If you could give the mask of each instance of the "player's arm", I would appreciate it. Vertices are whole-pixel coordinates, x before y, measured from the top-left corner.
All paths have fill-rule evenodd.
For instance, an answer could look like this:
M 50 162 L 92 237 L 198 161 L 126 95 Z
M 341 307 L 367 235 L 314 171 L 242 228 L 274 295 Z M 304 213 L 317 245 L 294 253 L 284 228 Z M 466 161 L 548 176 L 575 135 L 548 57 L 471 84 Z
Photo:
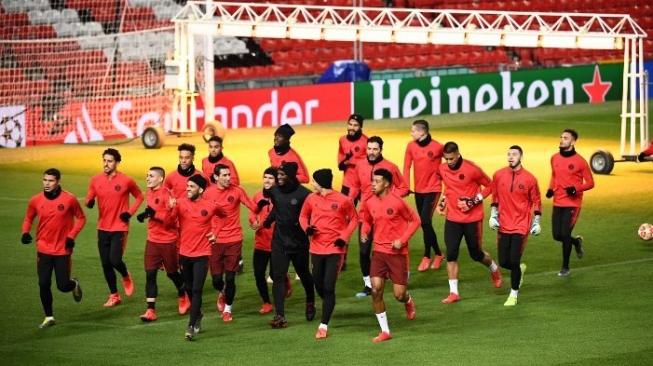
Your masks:
M 411 167 L 413 163 L 413 161 L 412 152 L 410 148 L 410 143 L 406 148 L 404 157 L 403 170 L 403 176 L 406 183 L 410 190 L 411 181 L 410 174 Z
M 533 211 L 533 217 L 531 222 L 531 226 L 528 232 L 533 235 L 539 235 L 541 232 L 540 220 L 541 218 L 541 211 L 542 207 L 541 202 L 541 197 L 537 180 L 534 176 L 533 181 L 529 188 L 529 198 L 531 202 Z
M 351 236 L 358 225 L 358 219 L 359 221 L 358 215 L 352 201 L 348 198 L 345 202 L 343 211 L 346 212 L 345 219 L 348 223 L 348 224 L 344 231 L 342 232 L 340 237 L 343 241 L 348 242 Z
M 95 204 L 96 192 L 94 186 L 94 181 L 95 180 L 91 179 L 85 199 L 85 206 L 88 208 L 93 208 Z
M 297 154 L 296 154 L 298 166 L 297 178 L 300 184 L 301 183 L 308 183 L 309 181 L 308 169 L 307 168 L 301 157 Z
M 401 199 L 401 208 L 399 213 L 401 217 L 409 222 L 408 227 L 404 231 L 399 239 L 402 247 L 407 246 L 410 239 L 421 225 L 421 221 L 419 216 L 416 211 L 411 208 Z
M 239 196 L 240 202 L 245 206 L 251 211 L 255 211 L 256 212 L 260 211 L 255 203 L 251 200 L 242 187 L 238 186 Z
M 263 228 L 270 228 L 272 225 L 276 220 L 276 216 L 277 206 L 275 202 L 274 194 L 273 192 L 270 196 L 270 201 L 272 204 L 272 208 L 269 213 L 268 215 L 262 224 Z
M 361 190 L 361 184 L 359 176 L 358 171 L 360 164 L 354 167 L 356 173 L 352 175 L 353 178 L 348 197 L 353 200 L 360 194 Z
M 32 225 L 34 219 L 37 214 L 35 199 L 36 198 L 32 198 L 29 202 L 27 207 L 25 216 L 22 225 L 21 232 L 25 239 L 25 234 L 29 235 Z M 29 244 L 24 241 L 23 241 L 24 244 Z M 31 243 L 31 235 L 29 239 Z
M 409 187 L 404 178 L 397 166 L 394 170 L 393 185 L 393 192 L 399 196 L 403 197 L 407 196 L 410 192 Z
M 339 144 L 337 156 L 337 161 L 338 167 L 340 171 L 345 171 L 347 167 L 347 162 L 346 155 L 343 149 L 341 140 L 340 142 L 339 140 Z
M 299 224 L 302 230 L 306 232 L 309 227 L 311 226 L 310 221 L 312 214 L 312 197 L 313 196 L 309 195 L 302 206 L 299 217 Z
M 73 211 L 74 219 L 74 224 L 71 230 L 67 236 L 68 238 L 75 239 L 84 227 L 86 223 L 86 217 L 83 211 L 76 198 L 71 199 L 71 203 Z
M 235 165 L 231 160 L 229 164 L 230 166 L 230 170 L 232 178 L 232 183 L 236 185 L 240 186 L 240 180 L 238 172 Z
M 371 232 L 372 224 L 372 219 L 369 211 L 365 202 L 362 202 L 360 210 L 359 219 L 363 222 L 360 231 L 361 235 L 361 239 L 364 243 L 368 240 Z
M 132 205 L 129 207 L 129 211 L 127 212 L 131 215 L 134 215 L 144 200 L 144 198 L 143 194 L 137 185 L 134 180 L 130 180 L 130 185 L 129 190 L 130 194 L 134 197 L 134 201 Z
M 497 172 L 493 175 L 491 184 L 492 192 L 492 197 L 491 210 L 490 217 L 488 221 L 489 226 L 492 230 L 496 230 L 500 227 L 499 218 L 499 205 L 498 182 L 498 178 L 499 172 Z
M 583 179 L 583 183 L 581 187 L 580 186 L 580 191 L 586 191 L 591 189 L 594 188 L 595 183 L 594 182 L 593 176 L 590 169 L 589 165 L 584 161 L 582 173 Z
M 479 185 L 481 185 L 483 188 L 480 193 L 481 194 L 483 199 L 486 198 L 492 194 L 492 181 L 489 177 L 483 170 L 479 168 L 478 171 L 479 173 L 477 181 Z

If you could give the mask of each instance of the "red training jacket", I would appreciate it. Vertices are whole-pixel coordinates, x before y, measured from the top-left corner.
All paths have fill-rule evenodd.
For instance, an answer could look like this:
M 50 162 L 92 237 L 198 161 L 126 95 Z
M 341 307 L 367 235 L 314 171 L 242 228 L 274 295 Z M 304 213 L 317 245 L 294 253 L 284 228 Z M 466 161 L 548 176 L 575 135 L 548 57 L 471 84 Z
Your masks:
M 133 179 L 126 175 L 120 172 L 116 172 L 110 176 L 104 173 L 92 177 L 85 200 L 86 204 L 93 199 L 97 198 L 98 215 L 97 228 L 99 230 L 114 232 L 124 231 L 125 232 L 129 230 L 129 224 L 122 221 L 119 217 L 120 213 L 127 212 L 134 215 L 144 199 L 141 191 Z M 134 198 L 134 203 L 129 207 L 129 197 L 130 193 Z
M 265 228 L 261 225 L 269 215 L 273 206 L 270 198 L 264 197 L 262 191 L 260 190 L 254 194 L 252 202 L 257 203 L 264 198 L 270 201 L 270 205 L 266 206 L 256 215 L 255 211 L 250 210 L 249 217 L 249 223 L 251 224 L 258 221 L 260 226 L 258 230 L 255 231 L 254 239 L 255 245 L 255 249 L 271 252 L 271 244 L 274 227 L 274 222 L 270 228 Z
M 299 223 L 304 231 L 310 224 L 316 227 L 316 233 L 310 237 L 310 244 L 309 249 L 310 253 L 319 255 L 338 254 L 345 254 L 346 247 L 339 247 L 334 244 L 337 239 L 341 239 L 347 242 L 358 224 L 358 218 L 352 200 L 341 193 L 334 191 L 330 191 L 324 196 L 318 193 L 311 193 L 306 199 L 302 207 L 299 219 Z
M 391 191 L 395 194 L 401 197 L 407 196 L 409 193 L 409 189 L 397 165 L 384 158 L 379 162 L 375 162 L 375 164 L 370 164 L 366 157 L 366 160 L 361 160 L 356 166 L 356 175 L 349 194 L 350 199 L 354 199 L 361 192 L 361 202 L 373 195 L 371 185 L 373 175 L 373 171 L 383 168 L 391 172 L 393 181 L 391 187 Z
M 505 167 L 494 173 L 492 180 L 492 195 L 493 205 L 497 206 L 499 214 L 499 221 L 500 225 L 499 232 L 507 234 L 514 234 L 527 235 L 531 226 L 533 213 L 541 214 L 541 199 L 537 179 L 529 172 L 522 167 L 520 170 L 514 171 L 509 167 Z
M 594 180 L 589 166 L 585 159 L 577 153 L 569 157 L 565 157 L 558 153 L 551 156 L 551 165 L 552 173 L 549 185 L 549 189 L 553 189 L 554 193 L 553 201 L 553 205 L 557 207 L 580 207 L 582 203 L 583 192 L 594 188 Z M 571 186 L 575 187 L 577 192 L 575 196 L 571 197 L 567 195 L 565 188 Z
M 186 197 L 186 193 L 188 178 L 180 174 L 178 170 L 174 170 L 174 171 L 167 175 L 164 181 L 164 187 L 171 191 L 175 198 L 180 199 Z M 204 174 L 196 169 L 192 175 L 200 175 L 207 179 L 207 182 L 211 182 L 210 181 L 209 177 L 204 176 Z
M 214 169 L 216 165 L 221 164 L 228 166 L 230 170 L 231 176 L 231 183 L 235 185 L 240 185 L 239 175 L 234 164 L 231 160 L 224 156 L 215 163 L 211 163 L 207 157 L 202 160 L 202 171 L 205 176 L 209 178 L 209 182 L 211 182 L 210 177 L 212 177 L 214 173 Z
M 345 186 L 350 187 L 354 184 L 356 172 L 355 167 L 358 162 L 366 160 L 366 152 L 368 136 L 362 134 L 360 138 L 354 142 L 347 139 L 347 135 L 340 137 L 339 142 L 339 147 L 337 157 L 337 165 L 344 160 L 347 153 L 351 153 L 352 157 L 346 162 L 347 168 L 344 172 L 342 185 Z
M 36 246 L 39 253 L 50 255 L 68 255 L 72 254 L 72 249 L 65 248 L 65 242 L 68 237 L 75 239 L 86 223 L 86 218 L 75 196 L 68 192 L 62 190 L 61 194 L 56 198 L 52 200 L 46 198 L 43 192 L 35 195 L 30 199 L 22 226 L 22 233 L 26 233 L 30 232 L 34 218 L 38 216 L 38 223 L 36 231 Z
M 444 193 L 447 204 L 447 210 L 446 219 L 453 222 L 462 223 L 467 223 L 479 221 L 483 219 L 484 213 L 482 204 L 477 205 L 470 210 L 465 212 L 461 211 L 457 206 L 459 198 L 472 198 L 480 192 L 485 198 L 490 194 L 492 190 L 490 178 L 474 163 L 461 157 L 459 163 L 459 167 L 455 169 L 450 168 L 445 162 L 440 165 L 437 173 L 442 180 L 445 188 Z M 481 186 L 485 188 L 482 191 Z
M 209 233 L 217 231 L 212 225 L 214 216 L 225 217 L 224 211 L 212 201 L 199 196 L 194 202 L 187 198 L 178 199 L 172 211 L 173 217 L 177 219 L 179 224 L 179 254 L 188 257 L 194 257 L 207 256 L 211 255 L 211 245 L 207 237 Z
M 270 160 L 270 165 L 276 168 L 280 167 L 284 162 L 293 162 L 297 163 L 298 167 L 297 178 L 300 183 L 308 183 L 309 181 L 308 169 L 307 168 L 300 156 L 295 150 L 291 148 L 287 153 L 283 155 L 279 155 L 275 152 L 274 147 L 268 151 L 268 155 Z
M 258 208 L 249 198 L 243 189 L 239 186 L 231 185 L 224 189 L 217 184 L 208 188 L 204 195 L 205 199 L 212 201 L 224 210 L 226 214 L 225 219 L 214 217 L 214 226 L 219 226 L 219 220 L 223 222 L 219 231 L 215 231 L 217 243 L 222 244 L 238 242 L 243 240 L 243 234 L 240 219 L 240 203 L 244 204 L 249 209 L 254 211 Z
M 373 251 L 391 254 L 408 254 L 408 242 L 412 236 L 420 226 L 420 219 L 418 214 L 406 204 L 404 200 L 391 192 L 388 192 L 385 196 L 381 197 L 373 195 L 362 203 L 363 221 L 361 232 L 369 237 L 370 232 L 372 227 L 374 227 L 373 240 Z M 392 242 L 398 239 L 402 242 L 402 246 L 399 250 L 392 248 Z
M 438 166 L 442 163 L 443 149 L 443 145 L 435 140 L 431 140 L 427 146 L 421 147 L 415 140 L 408 143 L 405 153 L 403 169 L 403 175 L 409 188 L 410 188 L 410 170 L 413 165 L 414 183 L 414 192 L 419 193 L 442 192 L 440 177 L 436 173 Z
M 147 230 L 147 240 L 153 243 L 166 244 L 176 242 L 178 238 L 178 230 L 176 221 L 173 219 L 172 210 L 169 206 L 170 197 L 173 197 L 172 192 L 162 186 L 156 190 L 148 189 L 146 193 L 146 202 L 148 206 L 155 210 L 155 216 L 148 219 Z

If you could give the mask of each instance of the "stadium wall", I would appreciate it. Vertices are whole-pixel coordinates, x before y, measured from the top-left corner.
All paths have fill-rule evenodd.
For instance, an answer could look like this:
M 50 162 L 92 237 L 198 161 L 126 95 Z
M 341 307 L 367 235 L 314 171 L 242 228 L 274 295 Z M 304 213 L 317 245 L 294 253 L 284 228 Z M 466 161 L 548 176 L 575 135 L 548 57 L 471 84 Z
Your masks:
M 325 84 L 306 86 L 269 88 L 220 92 L 216 93 L 215 120 L 222 121 L 228 129 L 274 126 L 285 123 L 297 125 L 343 120 L 354 110 L 369 119 L 396 118 L 408 118 L 420 115 L 436 115 L 452 113 L 470 113 L 496 109 L 511 109 L 532 108 L 544 105 L 565 105 L 579 103 L 596 103 L 621 99 L 623 64 L 601 64 L 536 70 L 384 80 L 365 82 Z M 167 96 L 135 97 L 110 98 L 68 103 L 60 109 L 58 121 L 45 121 L 39 108 L 19 105 L 0 106 L 0 147 L 16 147 L 48 143 L 80 143 L 118 138 L 134 138 L 139 136 L 145 127 L 161 124 L 166 130 L 170 129 L 172 119 Z M 197 108 L 198 128 L 202 128 L 205 117 L 201 99 Z

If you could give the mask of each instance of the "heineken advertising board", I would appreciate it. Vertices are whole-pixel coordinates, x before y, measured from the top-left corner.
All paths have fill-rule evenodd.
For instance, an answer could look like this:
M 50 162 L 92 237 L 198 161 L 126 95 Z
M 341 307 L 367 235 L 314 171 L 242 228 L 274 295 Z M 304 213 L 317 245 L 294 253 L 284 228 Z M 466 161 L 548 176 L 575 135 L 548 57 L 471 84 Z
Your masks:
M 381 80 L 354 83 L 354 111 L 370 119 L 395 118 L 408 118 L 420 115 L 432 115 L 479 112 L 495 109 L 509 110 L 513 109 L 532 108 L 544 105 L 566 105 L 578 103 L 601 103 L 607 100 L 616 100 L 621 98 L 623 64 L 605 64 L 560 68 L 491 73 L 438 76 L 417 78 Z

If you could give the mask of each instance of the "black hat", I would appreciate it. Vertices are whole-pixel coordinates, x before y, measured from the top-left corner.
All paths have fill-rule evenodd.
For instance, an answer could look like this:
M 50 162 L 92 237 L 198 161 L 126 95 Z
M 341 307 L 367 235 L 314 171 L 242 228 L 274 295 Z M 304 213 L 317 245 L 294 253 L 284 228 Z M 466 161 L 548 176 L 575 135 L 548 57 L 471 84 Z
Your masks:
M 275 132 L 275 136 L 276 135 L 278 134 L 282 136 L 287 140 L 289 140 L 295 133 L 294 129 L 289 125 L 287 124 L 283 124 L 277 128 Z
M 297 163 L 293 162 L 284 162 L 279 169 L 280 170 L 284 172 L 288 177 L 292 178 L 296 178 L 298 167 Z
M 362 115 L 357 113 L 356 113 L 349 115 L 348 121 L 350 120 L 354 120 L 359 124 L 361 128 L 363 127 L 364 119 Z
M 276 176 L 278 170 L 273 167 L 269 167 L 265 169 L 263 175 L 269 175 Z
M 333 174 L 332 173 L 331 169 L 319 169 L 314 172 L 312 176 L 313 176 L 313 178 L 319 185 L 320 186 L 325 189 L 332 189 Z
M 200 188 L 205 189 L 206 189 L 207 185 L 207 180 L 202 176 L 198 174 L 196 174 L 187 179 L 189 180 L 187 181 L 191 181 L 198 185 Z

